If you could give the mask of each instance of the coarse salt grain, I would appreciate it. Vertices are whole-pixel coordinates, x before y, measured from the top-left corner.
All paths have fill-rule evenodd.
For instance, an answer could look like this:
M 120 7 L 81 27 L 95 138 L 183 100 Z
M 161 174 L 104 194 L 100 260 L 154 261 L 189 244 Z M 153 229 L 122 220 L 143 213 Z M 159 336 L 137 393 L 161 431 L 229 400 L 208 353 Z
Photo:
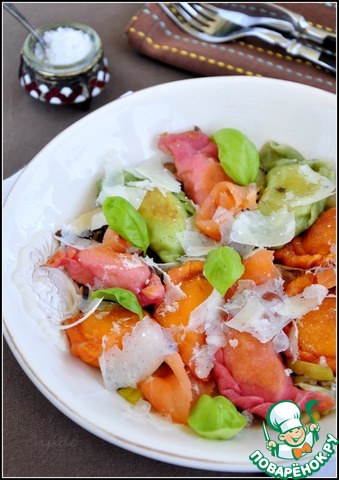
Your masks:
M 36 44 L 35 50 L 35 54 L 39 59 L 47 62 L 52 65 L 68 65 L 79 61 L 86 57 L 92 48 L 93 43 L 88 33 L 69 27 L 58 27 L 57 29 L 44 32 L 43 37 L 47 45 L 45 53 L 39 43 Z

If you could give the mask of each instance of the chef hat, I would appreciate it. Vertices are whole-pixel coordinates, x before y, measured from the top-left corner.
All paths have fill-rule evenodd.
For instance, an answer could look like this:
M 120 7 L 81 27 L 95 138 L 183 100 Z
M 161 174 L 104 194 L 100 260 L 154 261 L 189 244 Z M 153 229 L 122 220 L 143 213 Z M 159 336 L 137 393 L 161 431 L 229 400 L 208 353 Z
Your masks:
M 301 427 L 303 426 L 300 420 L 302 414 L 300 409 L 298 405 L 291 401 L 282 401 L 273 405 L 270 409 L 267 414 L 267 420 L 272 429 L 284 433 L 292 429 Z

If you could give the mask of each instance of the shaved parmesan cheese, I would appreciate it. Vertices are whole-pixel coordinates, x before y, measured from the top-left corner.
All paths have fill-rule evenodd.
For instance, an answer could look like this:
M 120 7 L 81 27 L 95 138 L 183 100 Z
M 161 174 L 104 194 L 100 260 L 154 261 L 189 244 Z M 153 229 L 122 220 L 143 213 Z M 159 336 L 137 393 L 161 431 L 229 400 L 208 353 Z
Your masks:
M 71 223 L 64 226 L 62 230 L 63 231 L 71 232 L 76 235 L 80 236 L 84 236 L 82 232 L 87 232 L 91 230 L 92 219 L 99 213 L 100 213 L 101 209 L 102 208 L 98 207 L 88 212 L 81 215 L 75 220 Z
M 241 212 L 235 217 L 229 237 L 230 241 L 233 242 L 260 247 L 275 247 L 283 245 L 292 240 L 295 235 L 295 219 L 294 214 L 286 209 L 282 209 L 271 213 L 268 217 L 264 215 L 258 210 Z
M 180 285 L 175 285 L 171 280 L 170 276 L 162 269 L 159 266 L 154 260 L 147 256 L 142 260 L 150 267 L 160 272 L 163 278 L 163 282 L 165 286 L 165 293 L 164 300 L 161 304 L 157 306 L 157 311 L 158 315 L 164 316 L 168 311 L 172 312 L 176 311 L 179 305 L 179 301 L 186 297 L 186 294 L 181 290 Z
M 327 288 L 321 285 L 316 284 L 306 287 L 302 293 L 294 296 L 285 298 L 283 302 L 272 307 L 273 312 L 280 316 L 289 316 L 294 319 L 300 318 L 310 311 L 313 310 L 320 305 L 326 296 L 328 292 Z
M 206 332 L 208 329 L 211 333 L 214 329 L 216 334 L 216 339 L 222 331 L 221 314 L 223 313 L 222 308 L 224 304 L 224 297 L 220 295 L 218 291 L 214 289 L 210 296 L 190 313 L 189 322 L 188 321 L 187 331 Z M 217 339 L 216 340 L 218 342 L 220 341 Z
M 233 221 L 234 216 L 234 212 L 232 211 L 235 209 L 228 210 L 220 206 L 219 205 L 213 215 L 212 220 L 213 220 L 220 225 L 220 226 L 228 223 Z
M 108 149 L 102 159 L 102 160 L 105 165 L 105 172 L 104 176 L 102 180 L 102 186 L 104 187 L 120 185 L 124 185 L 124 174 L 121 161 L 119 156 L 117 152 L 112 149 Z
M 177 238 L 178 238 L 185 253 L 189 257 L 202 257 L 206 256 L 209 251 L 221 245 L 205 235 L 198 230 L 194 223 L 194 217 L 191 217 L 186 220 L 187 228 L 183 232 L 177 233 Z
M 98 212 L 94 215 L 93 216 L 91 220 L 91 224 L 90 226 L 92 231 L 99 229 L 104 226 L 107 225 L 107 221 L 105 216 L 101 208 L 100 208 Z
M 102 180 L 100 193 L 96 201 L 97 205 L 101 206 L 107 197 L 116 196 L 120 196 L 128 201 L 137 209 L 139 208 L 148 190 L 142 185 L 125 185 L 124 171 L 120 160 L 115 152 L 111 150 L 106 153 L 105 160 L 105 174 Z
M 126 334 L 123 338 L 122 349 L 121 351 L 117 345 L 109 349 L 105 349 L 105 336 L 103 339 L 103 352 L 99 359 L 99 363 L 106 388 L 111 391 L 115 391 L 119 388 L 128 387 L 136 388 L 138 382 L 145 379 L 155 371 L 162 363 L 166 355 L 177 351 L 177 345 L 168 331 L 162 328 L 159 324 L 146 315 L 142 320 L 137 323 L 130 334 Z
M 92 230 L 94 230 L 93 225 L 93 219 L 102 213 L 101 207 L 97 208 L 80 216 L 71 223 L 66 225 L 62 227 L 61 232 L 61 237 L 59 236 L 56 237 L 60 242 L 66 245 L 75 247 L 79 250 L 82 250 L 98 244 L 92 240 L 88 238 L 91 234 Z M 106 224 L 107 226 L 107 222 L 104 217 L 103 222 L 95 228 L 99 228 Z
M 154 183 L 151 180 L 147 179 L 139 179 L 137 180 L 131 180 L 127 182 L 126 181 L 126 186 L 129 187 L 133 187 L 140 188 L 146 191 L 151 191 L 155 189 L 156 187 Z
M 221 237 L 221 244 L 224 245 L 229 246 L 235 250 L 243 258 L 247 258 L 245 257 L 250 256 L 253 251 L 256 247 L 252 245 L 248 245 L 231 241 L 230 238 L 234 221 L 233 217 L 229 221 L 221 224 L 220 225 L 219 229 Z
M 329 291 L 321 285 L 312 285 L 304 289 L 303 293 L 297 295 L 293 297 L 289 297 L 284 293 L 283 286 L 283 280 L 280 278 L 276 278 L 256 287 L 253 281 L 251 289 L 245 288 L 241 285 L 243 281 L 239 281 L 240 287 L 232 298 L 226 302 L 224 307 L 226 312 L 233 317 L 226 325 L 242 332 L 246 331 L 251 334 L 264 344 L 279 334 L 284 327 L 293 320 L 299 319 L 307 313 L 320 305 Z M 289 347 L 287 340 L 282 336 L 276 338 L 275 344 L 277 349 Z
M 218 349 L 225 346 L 226 343 L 223 328 L 224 323 L 222 318 L 223 312 L 222 307 L 224 303 L 224 297 L 220 295 L 218 291 L 214 289 L 211 295 L 202 303 L 191 312 L 187 328 L 187 331 L 205 332 L 206 336 L 206 344 L 202 346 L 197 345 L 193 352 L 192 365 L 198 378 L 206 378 L 213 367 L 215 354 Z
M 286 351 L 289 347 L 289 339 L 288 337 L 282 329 L 273 339 L 272 344 L 273 342 L 273 347 L 276 353 L 278 353 Z
M 89 306 L 89 309 L 86 314 L 85 314 L 79 319 L 77 321 L 70 324 L 60 326 L 60 329 L 64 330 L 65 329 L 71 328 L 81 323 L 93 314 L 97 309 L 100 304 L 103 300 L 103 297 L 99 298 L 97 298 L 92 301 Z
M 140 174 L 144 177 L 150 179 L 154 185 L 160 190 L 165 190 L 177 193 L 181 192 L 181 184 L 176 178 L 174 174 L 168 170 L 158 158 L 153 157 L 141 163 L 136 167 L 135 166 L 135 171 Z
M 206 256 L 209 251 L 217 247 L 216 241 L 215 242 L 199 232 L 187 231 L 187 230 L 176 234 L 179 240 L 185 253 L 189 257 L 199 257 Z
M 234 216 L 230 215 L 230 217 L 228 221 L 224 222 L 219 225 L 219 229 L 221 237 L 221 243 L 227 246 L 230 242 L 230 236 L 232 229 L 234 221 Z M 222 207 L 218 207 L 218 209 Z
M 88 238 L 82 238 L 78 236 L 70 229 L 65 228 L 61 230 L 61 236 L 55 236 L 55 238 L 63 244 L 69 246 L 73 247 L 79 250 L 83 250 L 98 245 L 98 243 Z M 85 235 L 90 235 L 90 231 L 82 233 Z
M 178 308 L 179 304 L 179 301 L 187 297 L 187 295 L 181 290 L 180 285 L 175 285 L 171 280 L 169 275 L 165 272 L 163 272 L 163 277 L 165 288 L 164 307 L 159 307 L 159 315 L 164 315 L 167 311 L 171 312 L 175 312 Z
M 301 195 L 293 195 L 289 200 L 289 204 L 291 207 L 302 206 L 308 205 L 319 201 L 332 195 L 335 190 L 335 186 L 331 180 L 313 170 L 310 166 L 306 165 L 300 165 L 299 167 L 300 175 L 304 177 L 304 184 L 307 185 L 307 189 L 304 189 Z
M 292 357 L 293 361 L 296 361 L 298 358 L 299 352 L 298 337 L 298 333 L 297 322 L 293 319 L 292 324 L 292 325 L 290 329 L 288 337 L 289 337 L 289 350 L 288 348 L 289 353 Z
M 143 188 L 128 186 L 121 185 L 117 185 L 112 187 L 110 186 L 103 186 L 101 191 L 97 199 L 97 204 L 102 205 L 104 201 L 107 197 L 113 197 L 118 196 L 123 198 L 133 205 L 132 206 L 138 210 L 147 192 L 147 190 Z

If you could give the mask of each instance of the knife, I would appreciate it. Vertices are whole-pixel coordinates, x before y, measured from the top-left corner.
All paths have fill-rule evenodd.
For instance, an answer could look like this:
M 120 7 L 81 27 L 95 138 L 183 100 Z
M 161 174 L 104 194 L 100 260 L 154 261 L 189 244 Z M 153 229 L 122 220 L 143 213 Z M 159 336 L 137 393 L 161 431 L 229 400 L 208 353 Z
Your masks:
M 301 43 L 296 39 L 285 38 L 282 34 L 276 31 L 267 29 L 262 29 L 262 37 L 265 41 L 274 45 L 277 45 L 285 49 L 286 52 L 293 56 L 298 56 L 305 59 L 310 61 L 327 69 L 335 73 L 336 71 L 336 56 L 332 54 L 317 50 L 317 49 L 309 47 Z M 261 29 L 255 29 L 258 31 Z
M 327 49 L 333 52 L 336 52 L 336 35 L 320 28 L 313 26 L 301 15 L 295 12 L 291 11 L 286 8 L 276 4 L 271 4 L 271 6 L 287 16 L 297 32 L 299 33 L 299 38 L 310 40 L 319 44 L 325 49 Z
M 267 429 L 265 422 L 264 420 L 263 423 L 263 428 L 265 440 L 268 442 L 270 441 L 270 439 Z
M 267 443 L 268 441 L 269 443 L 270 439 L 267 428 L 264 420 L 263 422 L 263 426 L 264 436 Z M 277 456 L 277 446 L 276 444 L 273 448 L 272 446 L 271 452 L 272 456 Z

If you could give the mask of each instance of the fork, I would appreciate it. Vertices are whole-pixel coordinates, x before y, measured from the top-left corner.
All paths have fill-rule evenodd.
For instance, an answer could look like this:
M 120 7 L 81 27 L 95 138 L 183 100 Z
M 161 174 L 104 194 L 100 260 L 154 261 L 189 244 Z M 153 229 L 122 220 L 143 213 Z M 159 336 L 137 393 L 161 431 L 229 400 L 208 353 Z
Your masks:
M 286 38 L 280 33 L 276 31 L 259 27 L 242 27 L 234 23 L 224 19 L 217 15 L 202 14 L 191 4 L 186 2 L 174 3 L 157 3 L 171 19 L 184 31 L 188 34 L 203 41 L 213 43 L 222 43 L 246 37 L 256 37 L 272 45 L 277 45 L 285 49 L 288 54 L 306 59 L 331 71 L 336 73 L 336 56 L 315 50 L 300 43 L 295 39 Z
M 279 5 L 272 3 L 265 3 L 266 16 L 254 16 L 250 14 L 246 14 L 232 8 L 224 6 L 221 8 L 208 3 L 189 3 L 193 8 L 203 16 L 213 19 L 214 15 L 218 15 L 225 20 L 228 20 L 244 27 L 262 26 L 285 33 L 299 39 L 306 40 L 316 43 L 321 47 L 330 51 L 335 55 L 336 49 L 336 34 L 327 32 L 326 30 L 313 26 L 302 16 Z

